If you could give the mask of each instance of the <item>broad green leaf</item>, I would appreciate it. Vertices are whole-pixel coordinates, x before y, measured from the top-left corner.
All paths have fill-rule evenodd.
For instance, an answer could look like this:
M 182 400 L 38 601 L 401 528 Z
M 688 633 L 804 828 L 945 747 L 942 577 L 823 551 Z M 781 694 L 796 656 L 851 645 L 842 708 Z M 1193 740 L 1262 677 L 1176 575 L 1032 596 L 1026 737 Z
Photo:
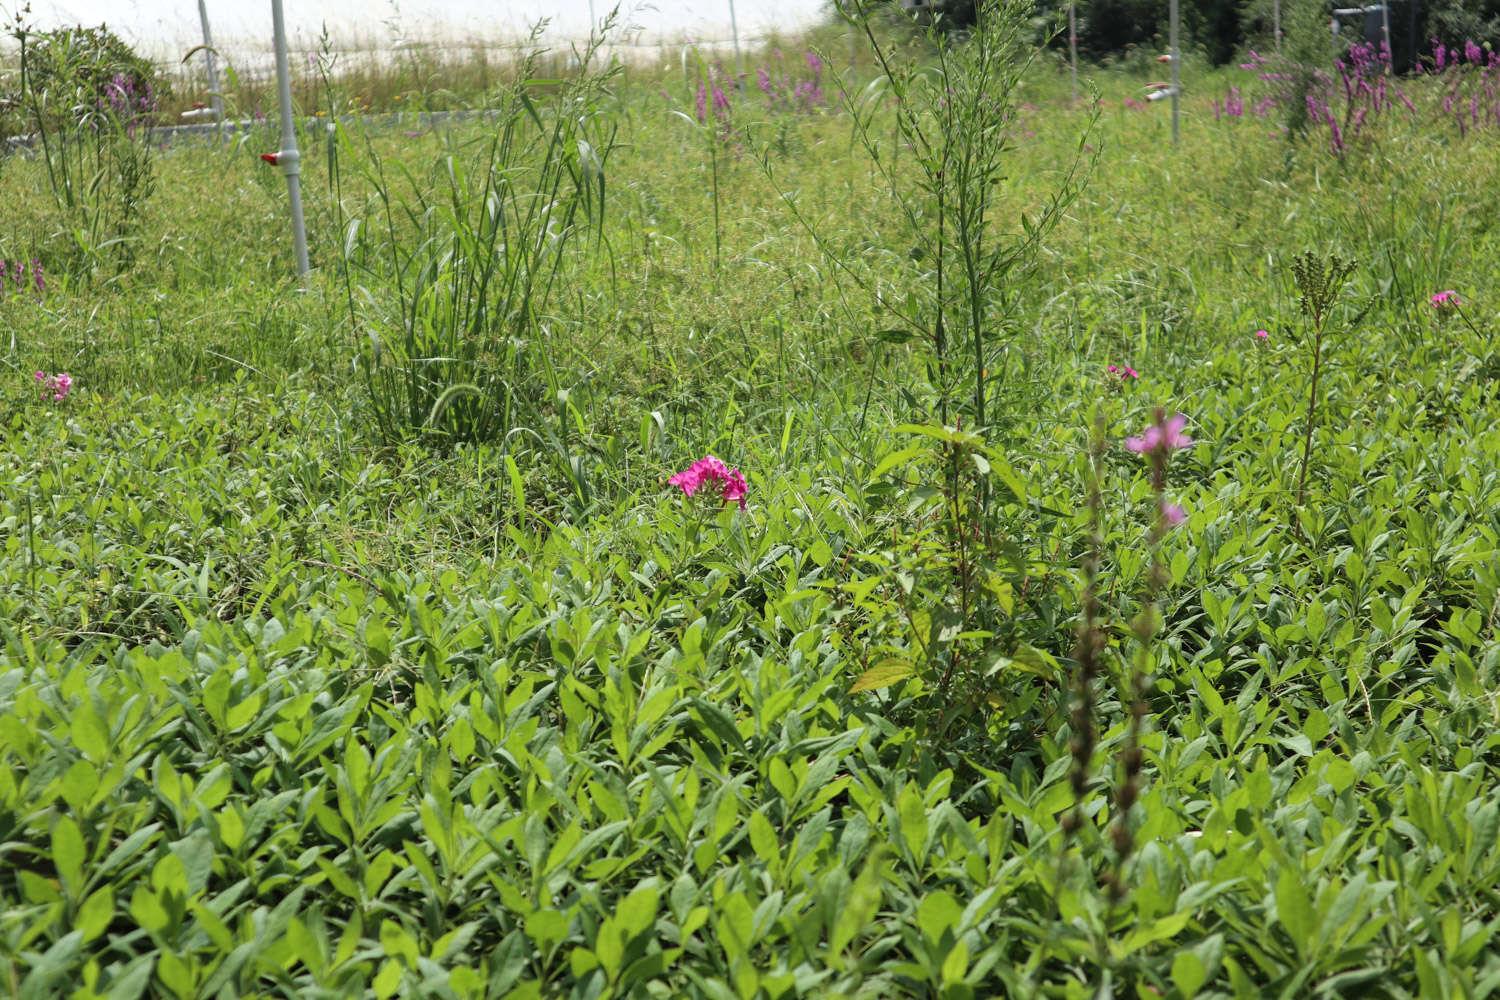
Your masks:
M 1274 887 L 1278 920 L 1287 931 L 1299 953 L 1305 955 L 1313 946 L 1316 933 L 1316 917 L 1310 895 L 1300 872 L 1290 867 L 1282 867 Z
M 75 922 L 75 927 L 81 934 L 85 942 L 94 940 L 107 928 L 114 916 L 114 898 L 112 886 L 105 884 L 95 891 L 81 904 Z
M 84 879 L 83 869 L 86 858 L 86 848 L 79 826 L 70 816 L 62 815 L 54 823 L 51 836 L 51 851 L 52 859 L 64 888 L 70 896 L 77 898 L 82 891 Z
M 885 688 L 909 678 L 915 671 L 914 665 L 908 661 L 895 657 L 888 657 L 881 660 L 858 677 L 848 690 L 850 694 Z

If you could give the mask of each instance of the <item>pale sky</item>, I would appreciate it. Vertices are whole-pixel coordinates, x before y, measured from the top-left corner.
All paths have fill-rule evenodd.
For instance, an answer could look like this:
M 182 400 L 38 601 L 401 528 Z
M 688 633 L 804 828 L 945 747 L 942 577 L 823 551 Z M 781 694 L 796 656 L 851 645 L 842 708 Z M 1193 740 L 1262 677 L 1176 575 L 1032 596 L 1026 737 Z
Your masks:
M 561 40 L 584 35 L 592 9 L 601 18 L 609 6 L 608 0 L 502 0 L 282 0 L 293 47 L 307 47 L 326 22 L 335 41 L 390 43 L 397 38 L 391 27 L 416 40 L 465 39 L 503 41 L 517 38 L 542 16 L 552 20 L 546 37 Z M 201 42 L 197 0 L 31 0 L 33 22 L 41 29 L 66 24 L 105 24 L 142 50 L 163 57 Z M 622 20 L 640 29 L 642 42 L 730 39 L 730 0 L 688 3 L 683 0 L 627 0 L 622 5 Z M 257 48 L 269 44 L 271 29 L 270 0 L 205 0 L 216 46 L 229 50 L 246 45 Z M 794 31 L 814 21 L 825 7 L 825 0 L 734 0 L 734 10 L 742 40 L 775 28 Z M 0 15 L 9 14 L 22 0 L 0 0 Z

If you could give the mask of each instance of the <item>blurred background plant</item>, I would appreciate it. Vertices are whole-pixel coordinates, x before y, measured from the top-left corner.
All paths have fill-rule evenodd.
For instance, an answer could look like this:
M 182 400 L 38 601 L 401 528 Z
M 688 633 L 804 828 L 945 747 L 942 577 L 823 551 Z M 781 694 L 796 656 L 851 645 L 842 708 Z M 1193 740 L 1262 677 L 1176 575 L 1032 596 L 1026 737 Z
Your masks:
M 33 31 L 19 13 L 8 31 L 20 47 L 17 88 L 0 100 L 0 139 L 20 138 L 29 143 L 45 163 L 48 189 L 55 206 L 54 229 L 44 237 L 42 253 L 53 269 L 67 273 L 91 273 L 99 269 L 123 272 L 133 263 L 143 204 L 150 196 L 155 185 L 154 152 L 150 137 L 165 87 L 152 65 L 106 28 L 73 27 L 49 31 Z

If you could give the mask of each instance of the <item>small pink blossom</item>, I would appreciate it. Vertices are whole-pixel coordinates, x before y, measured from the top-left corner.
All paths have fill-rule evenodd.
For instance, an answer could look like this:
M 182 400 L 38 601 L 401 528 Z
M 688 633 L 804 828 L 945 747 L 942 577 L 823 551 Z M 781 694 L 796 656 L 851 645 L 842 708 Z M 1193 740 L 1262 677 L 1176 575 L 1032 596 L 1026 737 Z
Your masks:
M 1182 433 L 1188 418 L 1180 413 L 1146 428 L 1141 435 L 1127 438 L 1125 445 L 1128 450 L 1138 454 L 1167 453 L 1190 446 L 1193 442 L 1192 438 Z
M 723 461 L 712 455 L 708 455 L 691 464 L 688 468 L 669 477 L 668 483 L 681 489 L 686 497 L 691 497 L 708 483 L 719 484 L 723 502 L 737 502 L 741 510 L 745 509 L 748 486 L 746 478 L 738 468 L 728 467 Z
M 1437 292 L 1430 296 L 1429 303 L 1439 311 L 1445 311 L 1461 305 L 1461 299 L 1455 290 L 1450 289 Z
M 1107 365 L 1107 373 L 1112 376 L 1116 377 L 1123 381 L 1138 380 L 1140 376 L 1136 370 L 1127 365 L 1122 366 L 1113 364 Z
M 69 373 L 63 372 L 50 376 L 42 371 L 35 371 L 33 376 L 40 389 L 42 400 L 62 401 L 70 392 L 74 382 Z
M 1258 329 L 1254 335 L 1256 339 L 1263 342 L 1267 340 L 1269 336 L 1268 331 L 1264 329 Z
M 1169 527 L 1174 527 L 1183 523 L 1186 518 L 1186 513 L 1180 505 L 1163 500 L 1160 509 L 1162 520 Z

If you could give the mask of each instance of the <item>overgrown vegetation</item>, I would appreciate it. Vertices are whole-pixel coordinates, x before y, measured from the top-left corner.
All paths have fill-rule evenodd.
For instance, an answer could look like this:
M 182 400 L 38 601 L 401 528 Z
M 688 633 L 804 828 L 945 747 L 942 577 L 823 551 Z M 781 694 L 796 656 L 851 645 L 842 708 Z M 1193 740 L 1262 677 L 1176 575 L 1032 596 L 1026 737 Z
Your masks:
M 1000 22 L 993 79 L 957 63 L 987 51 L 913 47 L 882 77 L 820 44 L 820 79 L 850 100 L 777 101 L 726 91 L 728 122 L 693 103 L 724 71 L 638 70 L 521 87 L 499 117 L 382 134 L 339 121 L 302 132 L 314 275 L 304 287 L 289 276 L 283 188 L 254 141 L 153 152 L 156 189 L 140 206 L 130 257 L 106 267 L 76 254 L 41 155 L 0 164 L 0 260 L 27 263 L 0 295 L 0 995 L 44 996 L 1487 997 L 1500 988 L 1500 429 L 1498 170 L 1487 136 L 1408 115 L 1379 118 L 1348 148 L 1217 119 L 1207 97 L 1239 77 L 1189 74 L 1180 147 L 1172 148 L 1162 106 L 1125 106 L 1138 80 L 1104 73 L 1097 112 L 1027 58 Z M 517 420 L 457 409 L 486 379 Z M 1024 249 L 993 283 L 963 278 L 972 259 Z M 495 291 L 495 281 L 550 281 L 549 296 Z M 394 347 L 372 380 L 372 330 Z M 318 106 L 342 107 L 335 73 Z

